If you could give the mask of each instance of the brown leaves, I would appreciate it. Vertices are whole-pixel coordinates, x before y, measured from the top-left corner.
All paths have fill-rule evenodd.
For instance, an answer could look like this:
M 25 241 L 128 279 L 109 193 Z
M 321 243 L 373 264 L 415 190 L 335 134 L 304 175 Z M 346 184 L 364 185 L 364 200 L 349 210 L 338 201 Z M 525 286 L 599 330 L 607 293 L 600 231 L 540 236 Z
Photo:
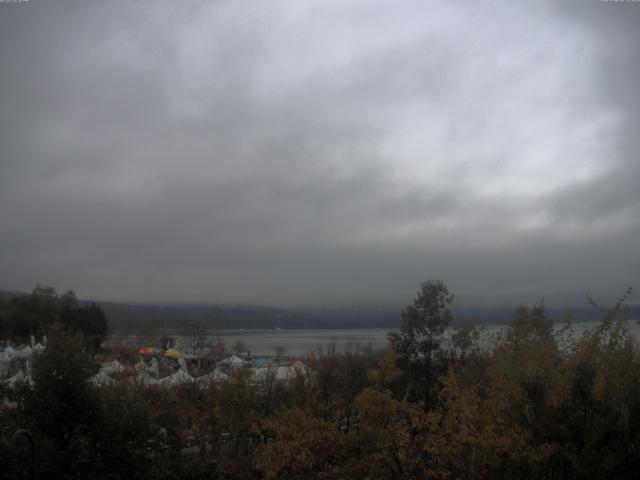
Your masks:
M 335 467 L 344 451 L 344 436 L 339 433 L 333 424 L 322 419 L 308 414 L 299 409 L 295 408 L 290 410 L 285 410 L 275 417 L 264 420 L 262 424 L 262 431 L 268 440 L 257 451 L 257 468 L 264 473 L 266 479 L 307 478 L 326 478 Z

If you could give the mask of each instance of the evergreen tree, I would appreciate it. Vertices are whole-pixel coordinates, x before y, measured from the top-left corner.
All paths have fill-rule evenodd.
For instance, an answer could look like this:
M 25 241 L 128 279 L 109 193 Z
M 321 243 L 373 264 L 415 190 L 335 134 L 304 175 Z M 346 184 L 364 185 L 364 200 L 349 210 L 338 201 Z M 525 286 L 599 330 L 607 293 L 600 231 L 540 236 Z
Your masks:
M 403 372 L 407 389 L 407 395 L 411 400 L 422 402 L 426 411 L 434 398 L 433 392 L 437 379 L 437 369 L 442 365 L 436 365 L 435 361 L 443 340 L 442 335 L 451 322 L 452 316 L 448 307 L 454 299 L 443 282 L 438 280 L 423 282 L 412 304 L 407 307 L 402 313 L 402 324 L 399 332 L 392 332 L 389 336 L 390 343 L 398 355 L 397 364 Z

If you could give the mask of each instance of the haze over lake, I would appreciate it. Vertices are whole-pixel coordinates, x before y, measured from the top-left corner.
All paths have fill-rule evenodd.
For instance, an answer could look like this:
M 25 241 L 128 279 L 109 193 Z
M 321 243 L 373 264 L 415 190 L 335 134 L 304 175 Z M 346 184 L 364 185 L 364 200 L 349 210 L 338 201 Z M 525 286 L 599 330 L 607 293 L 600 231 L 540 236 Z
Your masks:
M 335 346 L 336 350 L 341 350 L 348 346 L 371 347 L 375 352 L 385 349 L 388 344 L 387 334 L 394 329 L 378 328 L 360 328 L 358 329 L 298 329 L 284 330 L 276 329 L 228 330 L 208 331 L 209 339 L 214 339 L 216 335 L 220 336 L 230 348 L 238 342 L 242 342 L 252 355 L 276 355 L 276 347 L 281 347 L 287 355 L 296 356 L 302 356 L 321 350 L 326 351 Z M 506 327 L 503 323 L 485 325 L 479 343 L 484 346 L 488 345 L 490 339 Z M 138 345 L 143 341 L 141 337 L 122 335 L 112 335 L 107 341 L 114 344 L 131 343 Z M 577 336 L 587 329 L 594 329 L 598 324 L 598 320 L 583 322 L 576 322 L 572 325 Z M 635 320 L 630 320 L 627 324 L 637 342 L 640 338 L 640 324 Z M 178 349 L 188 351 L 186 339 L 177 333 Z M 555 323 L 554 328 L 558 331 L 563 328 L 564 323 Z M 445 331 L 446 343 L 448 343 L 452 329 Z

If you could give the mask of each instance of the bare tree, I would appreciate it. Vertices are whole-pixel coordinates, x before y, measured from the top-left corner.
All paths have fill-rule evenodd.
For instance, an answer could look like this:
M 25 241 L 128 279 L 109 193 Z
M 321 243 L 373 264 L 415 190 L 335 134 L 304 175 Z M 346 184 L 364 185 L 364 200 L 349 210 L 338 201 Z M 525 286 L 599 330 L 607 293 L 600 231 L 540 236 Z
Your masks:
M 232 348 L 233 352 L 239 354 L 240 354 L 247 351 L 247 346 L 243 341 L 239 340 L 234 343 L 234 344 Z
M 208 340 L 207 333 L 206 329 L 200 323 L 194 322 L 188 322 L 185 327 L 185 339 L 187 347 L 191 350 L 193 354 L 196 354 L 198 350 L 204 347 Z

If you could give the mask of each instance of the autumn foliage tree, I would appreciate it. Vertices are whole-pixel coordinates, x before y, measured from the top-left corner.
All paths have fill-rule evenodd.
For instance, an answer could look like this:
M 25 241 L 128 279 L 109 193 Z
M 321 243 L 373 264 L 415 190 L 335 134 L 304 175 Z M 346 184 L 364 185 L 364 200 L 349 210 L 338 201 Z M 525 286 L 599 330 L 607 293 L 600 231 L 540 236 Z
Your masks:
M 53 322 L 48 328 L 52 339 L 46 351 L 35 355 L 32 370 L 33 385 L 25 381 L 13 389 L 0 382 L 2 425 L 28 428 L 39 446 L 42 478 L 153 479 L 323 479 L 418 480 L 543 478 L 548 479 L 635 479 L 640 466 L 640 349 L 618 307 L 609 312 L 595 326 L 580 331 L 567 321 L 563 327 L 553 325 L 542 304 L 517 307 L 510 323 L 493 336 L 485 336 L 473 325 L 460 325 L 452 331 L 450 349 L 446 349 L 444 330 L 451 319 L 449 291 L 439 282 L 424 283 L 414 303 L 404 311 L 402 330 L 391 336 L 389 348 L 379 354 L 362 347 L 331 348 L 304 358 L 308 373 L 281 382 L 274 374 L 260 379 L 250 367 L 234 370 L 225 382 L 193 383 L 164 387 L 124 383 L 96 388 L 90 380 L 96 369 L 92 348 L 72 326 Z M 48 307 L 54 310 L 47 322 L 64 314 L 64 304 L 44 291 L 22 313 Z M 3 315 L 10 319 L 18 305 L 14 303 Z M 66 295 L 67 305 L 73 308 L 73 297 Z
M 264 475 L 267 480 L 283 480 L 325 478 L 333 478 L 331 474 L 336 474 L 344 459 L 344 447 L 345 437 L 339 433 L 334 424 L 318 416 L 304 412 L 296 408 L 283 410 L 277 415 L 262 422 L 261 429 L 266 439 L 266 443 L 259 448 L 257 455 L 257 467 Z

